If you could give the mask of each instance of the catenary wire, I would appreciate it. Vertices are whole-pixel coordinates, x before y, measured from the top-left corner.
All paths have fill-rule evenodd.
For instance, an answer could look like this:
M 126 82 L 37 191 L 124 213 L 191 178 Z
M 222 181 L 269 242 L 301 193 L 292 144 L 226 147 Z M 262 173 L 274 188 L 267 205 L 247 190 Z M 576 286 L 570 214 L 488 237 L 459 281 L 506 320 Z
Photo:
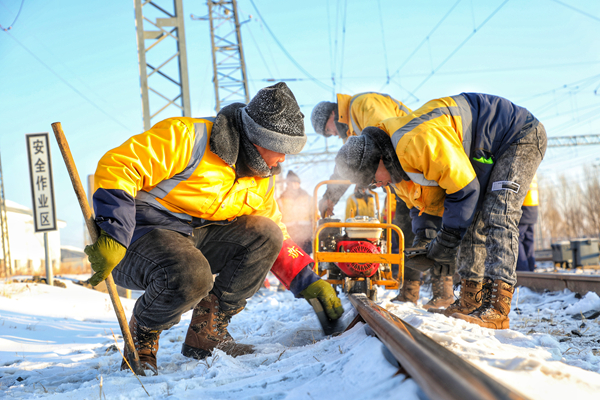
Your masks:
M 18 19 L 22 10 L 24 4 L 24 0 L 22 0 L 18 11 L 12 23 L 6 28 L 4 28 L 0 23 L 0 29 L 4 30 L 6 32 L 12 29 L 12 28 Z
M 331 87 L 325 84 L 313 76 L 300 65 L 283 46 L 269 27 L 265 20 L 258 9 L 253 0 L 250 0 L 251 3 L 265 27 L 272 37 L 278 46 L 290 61 L 303 73 L 308 77 L 315 83 L 327 91 L 331 90 Z
M 61 76 L 48 65 L 38 57 L 22 43 L 7 31 L 6 30 L 6 34 L 10 37 L 41 64 L 47 69 L 61 81 L 70 88 L 77 94 L 95 108 L 115 122 L 122 127 L 128 131 L 132 131 L 132 129 L 127 127 L 113 116 L 104 110 L 98 105 L 86 96 L 80 91 Z
M 486 19 L 457 46 L 426 78 L 414 89 L 411 91 L 416 92 L 448 61 L 483 27 L 509 0 L 505 0 L 502 4 L 493 11 Z

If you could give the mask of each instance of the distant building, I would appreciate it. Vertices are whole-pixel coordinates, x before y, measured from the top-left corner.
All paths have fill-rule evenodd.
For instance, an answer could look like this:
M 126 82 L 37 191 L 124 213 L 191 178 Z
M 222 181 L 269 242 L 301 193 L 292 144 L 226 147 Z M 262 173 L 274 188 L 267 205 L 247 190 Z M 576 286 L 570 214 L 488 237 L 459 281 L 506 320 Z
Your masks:
M 44 237 L 43 233 L 34 233 L 34 227 L 33 214 L 32 210 L 24 206 L 6 199 L 7 222 L 9 238 L 10 252 L 10 256 L 12 264 L 9 274 L 45 274 L 45 256 Z M 48 238 L 50 253 L 50 257 L 54 271 L 60 267 L 61 254 L 60 237 L 60 230 L 48 232 Z M 61 220 L 57 220 L 58 229 L 66 227 L 66 222 Z M 3 260 L 4 254 L 0 250 L 0 260 Z

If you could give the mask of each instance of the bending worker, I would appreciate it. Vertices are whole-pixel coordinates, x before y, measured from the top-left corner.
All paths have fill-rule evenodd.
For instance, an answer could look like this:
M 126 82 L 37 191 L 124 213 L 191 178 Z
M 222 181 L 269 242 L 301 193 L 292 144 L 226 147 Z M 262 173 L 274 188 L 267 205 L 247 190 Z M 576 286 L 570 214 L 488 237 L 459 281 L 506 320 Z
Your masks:
M 85 249 L 95 273 L 89 280 L 92 285 L 98 284 L 112 272 L 116 283 L 125 288 L 145 291 L 136 301 L 129 325 L 143 368 L 157 374 L 157 354 L 160 332 L 178 323 L 183 312 L 194 309 L 182 350 L 184 356 L 200 359 L 208 357 L 216 346 L 232 356 L 253 352 L 252 346 L 235 343 L 227 330 L 230 318 L 244 309 L 247 300 L 257 292 L 270 269 L 297 297 L 319 299 L 331 319 L 339 319 L 343 310 L 333 288 L 311 270 L 312 259 L 289 238 L 274 197 L 274 180 L 286 155 L 299 153 L 306 141 L 302 114 L 292 92 L 283 82 L 260 90 L 248 105 L 236 103 L 224 107 L 215 118 L 170 118 L 160 122 L 144 133 L 134 136 L 102 157 L 96 170 L 94 200 L 95 220 L 101 231 L 99 239 Z M 189 237 L 195 228 L 197 240 L 194 244 Z
M 311 115 L 312 125 L 316 132 L 326 137 L 339 136 L 345 143 L 348 137 L 360 135 L 367 126 L 375 126 L 385 119 L 404 116 L 412 112 L 406 105 L 386 94 L 368 92 L 352 96 L 343 94 L 337 94 L 337 103 L 325 101 L 318 103 L 314 108 Z M 415 245 L 421 242 L 426 233 L 424 229 L 418 230 L 421 237 L 417 238 L 412 234 L 411 220 L 408 207 L 404 201 L 397 197 L 395 219 L 391 222 L 396 225 L 403 231 L 405 242 Z M 432 286 L 436 288 L 434 298 L 423 307 L 442 307 L 451 304 L 453 299 L 451 278 L 435 274 L 432 278 Z M 404 302 L 408 301 L 416 304 L 419 297 L 421 282 L 421 272 L 407 268 L 404 273 L 405 284 L 394 300 Z M 328 185 L 327 189 L 319 204 L 319 210 L 322 216 L 326 217 L 333 214 L 333 208 L 349 187 L 345 185 Z M 330 179 L 341 179 L 334 174 Z M 435 234 L 439 226 L 431 231 Z
M 432 100 L 408 116 L 388 119 L 375 127 L 365 129 L 360 137 L 352 138 L 341 148 L 336 158 L 336 170 L 340 176 L 362 185 L 374 184 L 381 186 L 393 183 L 398 187 L 400 196 L 421 210 L 414 217 L 418 220 L 422 218 L 424 209 L 432 200 L 423 197 L 422 188 L 429 187 L 439 188 L 444 191 L 442 225 L 436 236 L 427 246 L 427 258 L 452 273 L 458 262 L 462 282 L 460 298 L 443 312 L 449 315 L 491 329 L 505 329 L 509 327 L 509 311 L 516 281 L 516 266 L 518 250 L 518 226 L 523 202 L 528 188 L 545 153 L 547 141 L 544 127 L 529 111 L 501 97 L 476 93 L 463 93 L 459 95 Z

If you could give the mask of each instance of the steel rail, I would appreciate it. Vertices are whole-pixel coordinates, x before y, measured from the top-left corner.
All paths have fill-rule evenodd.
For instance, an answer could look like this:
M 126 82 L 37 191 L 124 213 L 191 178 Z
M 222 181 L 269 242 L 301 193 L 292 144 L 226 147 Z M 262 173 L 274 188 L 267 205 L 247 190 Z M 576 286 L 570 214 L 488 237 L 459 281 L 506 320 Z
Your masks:
M 590 275 L 563 273 L 544 273 L 517 271 L 517 286 L 522 286 L 527 287 L 535 291 L 542 291 L 546 290 L 555 291 L 561 291 L 565 289 L 584 295 L 588 292 L 594 292 L 600 296 L 600 275 Z
M 370 300 L 363 294 L 349 294 L 349 299 L 362 318 L 375 332 L 379 338 L 430 399 L 451 400 L 504 400 L 529 399 L 523 395 L 497 381 L 473 365 L 434 341 L 427 336 Z

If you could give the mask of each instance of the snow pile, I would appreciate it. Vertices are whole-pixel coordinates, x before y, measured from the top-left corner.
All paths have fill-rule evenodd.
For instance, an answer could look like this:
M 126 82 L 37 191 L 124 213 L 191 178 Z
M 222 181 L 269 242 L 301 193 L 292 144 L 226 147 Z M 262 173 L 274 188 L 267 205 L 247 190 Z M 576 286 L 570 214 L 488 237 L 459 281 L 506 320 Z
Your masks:
M 191 313 L 186 313 L 180 323 L 161 335 L 158 357 L 159 375 L 155 377 L 141 377 L 141 383 L 129 372 L 119 370 L 121 357 L 113 337 L 114 331 L 120 349 L 122 345 L 119 329 L 108 295 L 80 287 L 67 279 L 67 288 L 21 283 L 0 283 L 0 389 L 3 398 L 120 399 L 150 398 L 255 399 L 417 399 L 421 391 L 412 380 L 396 374 L 397 367 L 388 361 L 390 355 L 376 338 L 369 336 L 362 323 L 338 337 L 323 337 L 316 316 L 306 301 L 296 299 L 288 292 L 277 291 L 275 280 L 269 289 L 262 288 L 249 302 L 245 311 L 233 318 L 229 332 L 239 341 L 255 345 L 257 353 L 233 358 L 219 351 L 204 361 L 188 359 L 180 354 Z M 579 399 L 596 399 L 600 390 L 600 319 L 573 319 L 598 306 L 598 296 L 591 293 L 581 298 L 570 292 L 538 294 L 520 287 L 518 305 L 515 300 L 510 317 L 512 330 L 492 331 L 461 321 L 428 313 L 419 306 L 389 302 L 396 293 L 380 290 L 381 305 L 487 372 L 532 398 L 546 400 L 568 396 Z M 135 300 L 122 299 L 126 314 L 130 315 Z M 426 303 L 428 292 L 423 288 L 421 301 Z M 344 308 L 351 309 L 348 300 L 343 296 Z

